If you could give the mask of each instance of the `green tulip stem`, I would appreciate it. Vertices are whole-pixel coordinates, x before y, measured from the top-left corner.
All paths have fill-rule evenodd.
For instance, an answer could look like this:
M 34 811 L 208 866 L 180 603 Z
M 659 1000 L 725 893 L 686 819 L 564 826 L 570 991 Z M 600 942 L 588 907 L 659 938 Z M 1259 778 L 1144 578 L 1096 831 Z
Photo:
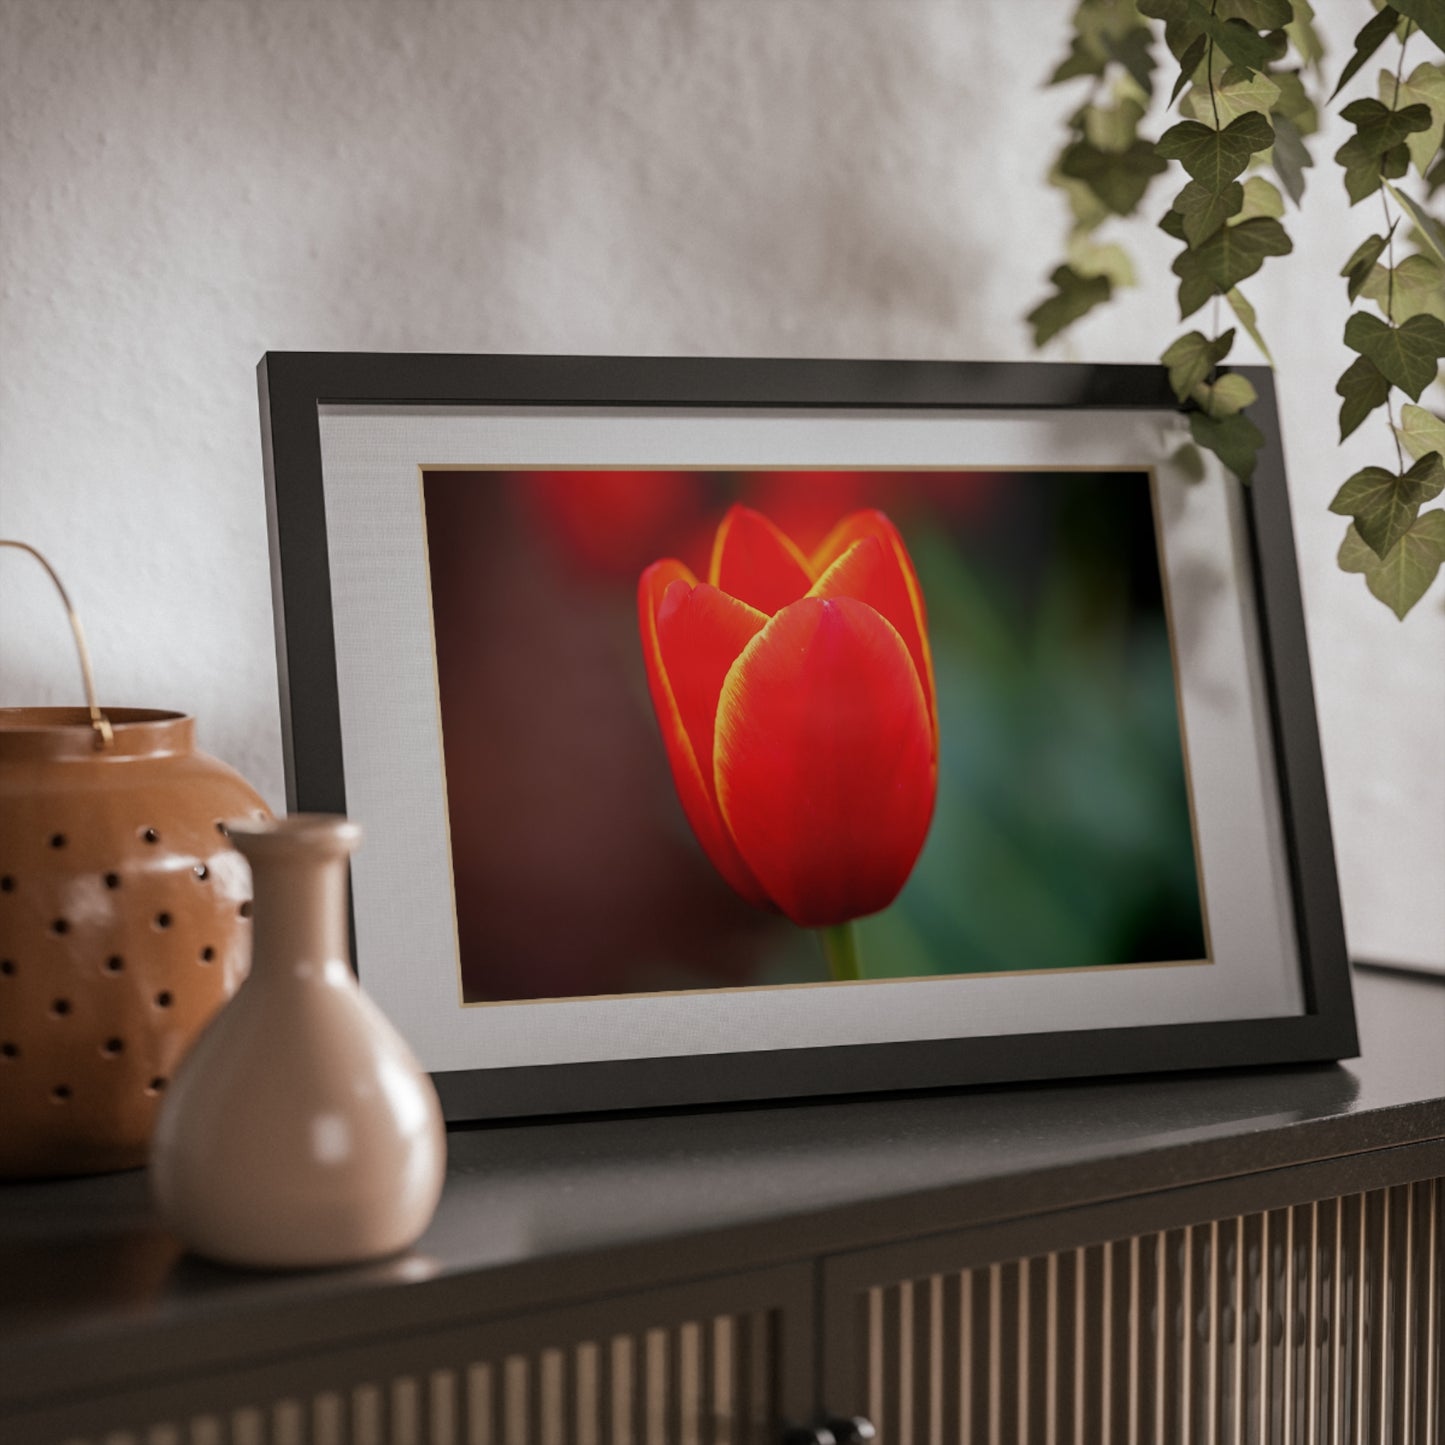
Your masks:
M 821 929 L 820 934 L 823 949 L 833 980 L 838 982 L 858 980 L 862 977 L 854 923 L 850 921 L 842 924 Z

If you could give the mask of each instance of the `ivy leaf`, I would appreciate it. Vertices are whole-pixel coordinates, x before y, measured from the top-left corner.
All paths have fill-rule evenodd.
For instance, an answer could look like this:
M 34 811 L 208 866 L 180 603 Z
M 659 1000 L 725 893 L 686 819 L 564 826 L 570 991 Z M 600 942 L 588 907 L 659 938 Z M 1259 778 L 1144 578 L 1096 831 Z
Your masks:
M 1294 122 L 1301 134 L 1313 134 L 1319 129 L 1318 112 L 1310 95 L 1305 89 L 1299 69 L 1285 71 L 1273 71 L 1271 78 L 1280 90 L 1280 98 L 1272 108 L 1273 112 L 1287 117 Z
M 1092 46 L 1084 36 L 1076 33 L 1072 36 L 1069 53 L 1050 76 L 1047 82 L 1050 86 L 1064 83 L 1071 79 L 1086 76 L 1103 76 L 1108 58 Z
M 1067 265 L 1057 267 L 1050 277 L 1057 294 L 1047 298 L 1030 312 L 1025 319 L 1034 327 L 1034 346 L 1039 348 L 1095 307 L 1109 300 L 1113 289 L 1109 280 L 1103 276 L 1084 277 Z
M 1284 216 L 1283 200 L 1278 190 L 1262 176 L 1251 176 L 1243 183 L 1244 203 L 1236 218 L 1240 222 L 1263 216 L 1278 219 Z
M 1205 467 L 1202 455 L 1198 447 L 1191 441 L 1183 441 L 1168 458 L 1168 464 L 1175 468 L 1184 482 L 1193 485 L 1203 481 L 1205 474 Z
M 1155 149 L 1160 157 L 1180 160 L 1189 176 L 1210 191 L 1220 192 L 1246 169 L 1253 154 L 1270 147 L 1274 138 L 1274 130 L 1266 118 L 1254 111 L 1239 116 L 1222 130 L 1216 131 L 1196 121 L 1179 122 L 1164 133 Z
M 1259 218 L 1223 227 L 1197 247 L 1184 251 L 1174 262 L 1171 269 L 1180 277 L 1179 301 L 1182 320 L 1200 308 L 1213 294 L 1227 292 L 1239 282 L 1258 271 L 1267 257 L 1288 254 L 1294 248 L 1279 221 L 1266 217 Z
M 1445 420 L 1417 405 L 1407 404 L 1402 407 L 1400 425 L 1394 429 L 1406 450 L 1416 460 L 1433 451 L 1445 455 Z
M 1445 263 L 1445 229 L 1411 197 L 1394 186 L 1386 184 L 1390 193 L 1407 212 L 1429 246 L 1441 261 Z
M 1301 203 L 1305 190 L 1304 170 L 1313 166 L 1313 159 L 1305 145 L 1299 128 L 1291 118 L 1281 113 L 1276 113 L 1272 118 L 1274 129 L 1274 141 L 1272 149 L 1272 165 L 1286 192 L 1298 207 Z
M 1138 0 L 1138 14 L 1164 21 L 1166 46 L 1182 67 L 1184 58 L 1192 49 L 1199 37 L 1204 36 L 1204 28 L 1199 19 L 1198 11 L 1186 0 Z M 1200 61 L 1196 60 L 1187 69 L 1192 72 Z
M 1445 137 L 1445 69 L 1431 62 L 1421 62 L 1408 78 L 1397 83 L 1394 73 L 1383 69 L 1379 75 L 1379 93 L 1382 103 L 1392 106 L 1423 104 L 1431 114 L 1431 124 L 1427 129 L 1412 134 L 1405 140 L 1412 162 L 1419 174 L 1423 176 Z
M 1256 314 L 1252 305 L 1237 288 L 1231 288 L 1226 294 L 1226 299 L 1239 321 L 1271 366 L 1273 366 L 1272 356 L 1258 328 Z
M 1340 164 L 1347 165 L 1358 159 L 1369 159 L 1381 156 L 1405 141 L 1413 133 L 1427 131 L 1433 122 L 1429 107 L 1423 104 L 1412 104 L 1399 109 L 1391 109 L 1379 100 L 1367 97 L 1352 102 L 1341 110 L 1341 117 L 1356 127 L 1356 134 L 1340 148 L 1335 157 Z
M 1189 44 L 1179 62 L 1179 74 L 1171 92 L 1169 104 L 1172 106 L 1205 58 L 1208 46 L 1208 37 L 1200 33 Z
M 1445 154 L 1440 154 L 1432 163 L 1425 176 L 1427 198 L 1433 198 L 1434 193 L 1445 181 Z
M 1330 503 L 1330 511 L 1353 519 L 1358 534 L 1382 560 L 1414 524 L 1422 505 L 1438 496 L 1445 487 L 1445 466 L 1439 452 L 1430 451 L 1401 476 L 1379 467 L 1366 467 L 1347 480 Z
M 1241 210 L 1245 202 L 1245 188 L 1238 182 L 1232 182 L 1216 194 L 1192 179 L 1184 187 L 1175 201 L 1174 210 L 1180 214 L 1184 238 L 1189 246 L 1196 246 Z
M 1382 560 L 1370 547 L 1351 524 L 1339 551 L 1337 564 L 1346 572 L 1363 573 L 1370 592 L 1390 607 L 1401 621 L 1428 590 L 1445 559 L 1445 510 L 1437 509 L 1422 514 Z
M 1123 68 L 1148 97 L 1153 94 L 1152 73 L 1157 66 L 1152 50 L 1152 34 L 1146 26 L 1134 26 L 1119 38 L 1106 33 L 1101 39 L 1109 59 Z
M 1220 377 L 1215 382 L 1201 381 L 1191 393 L 1192 398 L 1206 414 L 1214 418 L 1227 417 L 1239 412 L 1257 400 L 1257 391 L 1247 377 L 1239 373 L 1230 373 Z
M 1187 399 L 1198 385 L 1205 381 L 1214 366 L 1229 354 L 1236 332 L 1231 328 L 1216 339 L 1207 338 L 1200 331 L 1192 331 L 1174 341 L 1162 355 L 1161 360 L 1168 369 L 1171 387 L 1181 403 Z
M 1308 68 L 1317 70 L 1325 52 L 1323 44 L 1314 26 L 1314 12 L 1308 0 L 1294 0 L 1295 18 L 1285 29 L 1297 53 Z
M 1226 124 L 1245 113 L 1257 112 L 1268 116 L 1281 99 L 1281 88 L 1272 77 L 1262 72 L 1252 72 L 1244 66 L 1233 66 L 1225 71 L 1215 89 L 1215 101 L 1218 106 L 1221 120 Z M 1202 115 L 1195 118 L 1205 119 Z
M 1390 5 L 1385 5 L 1356 35 L 1354 53 L 1342 72 L 1334 90 L 1329 97 L 1331 101 L 1374 54 L 1393 31 L 1400 18 L 1399 12 Z
M 1198 445 L 1214 453 L 1246 486 L 1252 481 L 1257 455 L 1264 442 L 1263 434 L 1243 412 L 1221 417 L 1210 417 L 1200 410 L 1189 413 L 1191 435 Z
M 1144 26 L 1134 6 L 1126 0 L 1080 0 L 1074 15 L 1075 29 L 1100 50 L 1112 40 L 1122 39 L 1131 30 Z
M 1356 133 L 1338 149 L 1334 158 L 1345 170 L 1345 185 L 1353 205 L 1379 188 L 1382 177 L 1396 179 L 1403 175 L 1409 166 L 1409 152 L 1405 142 L 1410 135 L 1427 130 L 1432 123 L 1430 109 L 1421 103 L 1393 111 L 1374 98 L 1363 98 L 1350 103 L 1341 111 L 1342 117 L 1356 126 Z
M 1416 315 L 1427 314 L 1445 320 L 1445 269 L 1431 257 L 1421 253 L 1407 257 L 1394 268 L 1392 288 L 1390 268 L 1376 265 L 1359 288 L 1366 298 L 1376 303 L 1389 320 L 1388 306 L 1395 322 L 1403 322 Z
M 1378 158 L 1373 157 L 1357 158 L 1345 165 L 1344 184 L 1352 205 L 1375 193 L 1385 181 L 1402 178 L 1409 169 L 1409 150 L 1403 143 Z
M 1351 255 L 1340 272 L 1341 276 L 1348 279 L 1348 297 L 1352 303 L 1365 285 L 1378 259 L 1388 245 L 1388 237 L 1381 235 L 1372 235 L 1362 242 Z
M 1395 327 L 1365 312 L 1356 312 L 1349 317 L 1344 330 L 1345 344 L 1372 362 L 1385 379 L 1418 401 L 1424 389 L 1435 379 L 1440 358 L 1445 356 L 1445 323 L 1433 315 L 1417 315 Z
M 1084 140 L 1076 141 L 1066 148 L 1060 157 L 1059 168 L 1063 176 L 1085 182 L 1104 205 L 1117 215 L 1130 215 L 1137 207 L 1154 176 L 1168 168 L 1147 140 L 1138 139 L 1122 152 L 1106 151 Z
M 1370 360 L 1362 355 L 1357 358 L 1338 380 L 1335 390 L 1344 400 L 1339 413 L 1340 437 L 1341 443 L 1360 425 L 1373 410 L 1386 403 L 1391 385 Z
M 1090 232 L 1107 220 L 1111 214 L 1109 210 L 1085 183 L 1062 175 L 1056 163 L 1051 169 L 1047 178 L 1049 183 L 1063 192 L 1068 203 L 1076 231 Z
M 1218 0 L 1215 12 L 1221 19 L 1238 19 L 1258 29 L 1265 30 L 1283 29 L 1293 21 L 1295 12 L 1290 0 Z
M 1124 152 L 1137 138 L 1138 125 L 1145 113 L 1144 106 L 1132 98 L 1126 97 L 1113 107 L 1085 106 L 1082 112 L 1082 121 L 1085 138 L 1098 149 L 1111 152 Z
M 1101 244 L 1093 241 L 1087 236 L 1076 236 L 1069 241 L 1067 252 L 1067 262 L 1077 274 L 1085 278 L 1104 277 L 1115 287 L 1129 287 L 1138 284 L 1132 260 L 1121 246 L 1115 243 Z
M 1148 31 L 1131 6 L 1110 0 L 1081 0 L 1074 13 L 1074 33 L 1069 54 L 1050 77 L 1049 84 L 1058 84 L 1079 76 L 1102 76 L 1110 60 L 1117 59 L 1115 51 L 1127 47 L 1130 33 L 1141 32 L 1148 39 Z
M 1172 208 L 1160 219 L 1159 228 L 1175 239 L 1187 245 L 1187 239 L 1184 229 L 1182 213 Z
M 1439 0 L 1397 0 L 1393 8 L 1402 15 L 1412 20 L 1427 37 L 1440 49 L 1445 50 L 1445 5 Z
M 1253 72 L 1241 65 L 1226 70 L 1215 89 L 1212 103 L 1207 88 L 1197 87 L 1191 93 L 1184 108 L 1196 120 L 1207 123 L 1211 121 L 1216 107 L 1222 124 L 1226 124 L 1242 114 L 1256 112 L 1267 115 L 1279 101 L 1281 94 L 1280 86 L 1266 74 Z
M 1265 69 L 1280 56 L 1280 51 L 1267 37 L 1260 35 L 1254 25 L 1243 19 L 1221 19 L 1218 13 L 1212 13 L 1198 0 L 1188 0 L 1191 16 L 1232 62 L 1256 71 Z

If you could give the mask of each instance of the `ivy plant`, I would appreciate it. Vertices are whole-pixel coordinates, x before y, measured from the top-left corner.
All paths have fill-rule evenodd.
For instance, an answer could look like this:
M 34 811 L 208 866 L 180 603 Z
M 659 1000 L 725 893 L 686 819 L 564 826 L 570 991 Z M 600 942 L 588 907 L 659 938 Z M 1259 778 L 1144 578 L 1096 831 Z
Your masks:
M 1040 347 L 1135 279 L 1132 263 L 1117 241 L 1100 244 L 1095 234 L 1108 218 L 1135 216 L 1156 177 L 1173 169 L 1182 184 L 1158 224 L 1181 246 L 1173 264 L 1181 323 L 1206 312 L 1208 318 L 1172 341 L 1161 356 L 1196 443 L 1216 454 L 1244 483 L 1251 481 L 1262 436 L 1247 414 L 1256 394 L 1245 376 L 1221 370 L 1242 327 L 1269 359 L 1253 307 L 1240 288 L 1270 260 L 1293 250 L 1285 224 L 1286 198 L 1300 208 L 1312 159 L 1306 142 L 1318 129 L 1318 108 L 1307 83 L 1318 77 L 1323 50 L 1308 0 L 1080 0 L 1067 53 L 1049 83 L 1089 78 L 1090 94 L 1069 120 L 1069 138 L 1049 179 L 1067 195 L 1072 217 L 1067 260 L 1053 272 L 1054 291 L 1028 315 Z M 1383 228 L 1360 243 L 1342 268 L 1350 300 L 1371 303 L 1348 318 L 1343 342 L 1354 355 L 1338 384 L 1341 440 L 1384 406 L 1394 438 L 1395 466 L 1369 466 L 1345 481 L 1330 506 L 1351 520 L 1338 559 L 1402 618 L 1430 586 L 1445 559 L 1445 510 L 1428 506 L 1445 492 L 1445 421 L 1419 404 L 1445 356 L 1445 231 L 1427 208 L 1445 178 L 1445 71 L 1433 56 L 1406 72 L 1405 53 L 1413 34 L 1445 50 L 1445 0 L 1359 1 L 1367 13 L 1331 101 L 1392 38 L 1400 48 L 1379 78 L 1378 95 L 1351 99 L 1340 112 L 1354 133 L 1335 155 L 1352 206 L 1379 195 Z M 1174 65 L 1169 103 L 1181 116 L 1152 145 L 1140 130 L 1158 74 L 1156 25 Z M 1230 308 L 1233 324 L 1221 329 L 1221 306 Z M 1410 398 L 1396 414 L 1395 390 Z
M 1086 98 L 1068 119 L 1068 138 L 1048 177 L 1066 196 L 1071 216 L 1065 260 L 1051 274 L 1052 292 L 1028 314 L 1036 347 L 1044 345 L 1093 309 L 1111 299 L 1116 289 L 1137 283 L 1132 259 L 1119 243 L 1101 241 L 1098 233 L 1112 218 L 1135 216 L 1154 178 L 1168 167 L 1139 129 L 1153 94 L 1152 75 L 1157 66 L 1152 29 L 1131 0 L 1082 0 L 1075 12 L 1068 53 L 1049 78 L 1050 85 L 1065 85 L 1080 78 L 1089 80 Z
M 1335 494 L 1330 510 L 1351 519 L 1337 557 L 1344 571 L 1361 573 L 1370 591 L 1403 619 L 1429 589 L 1445 560 L 1445 509 L 1430 506 L 1445 489 L 1445 421 L 1417 403 L 1436 379 L 1445 350 L 1445 235 L 1424 206 L 1441 182 L 1440 154 L 1445 128 L 1445 72 L 1436 56 L 1406 71 L 1406 59 L 1414 35 L 1445 50 L 1445 4 L 1400 0 L 1382 7 L 1361 27 L 1336 89 L 1337 96 L 1383 46 L 1395 41 L 1394 64 L 1379 71 L 1377 95 L 1351 99 L 1340 113 L 1355 131 L 1335 154 L 1352 207 L 1379 195 L 1381 229 L 1360 242 L 1341 269 L 1350 302 L 1369 301 L 1379 314 L 1362 308 L 1351 313 L 1344 328 L 1344 343 L 1355 355 L 1337 384 L 1341 441 L 1384 407 L 1393 440 L 1393 465 L 1369 465 L 1348 478 Z M 1409 398 L 1396 413 L 1396 391 Z M 1410 194 L 1411 176 L 1425 193 Z
M 1216 455 L 1246 483 L 1251 480 L 1263 436 L 1245 410 L 1257 398 L 1253 386 L 1241 374 L 1219 376 L 1218 367 L 1231 351 L 1236 328 L 1220 329 L 1221 300 L 1268 357 L 1252 306 L 1239 287 L 1269 260 L 1294 249 L 1284 226 L 1284 194 L 1270 179 L 1250 172 L 1268 162 L 1285 193 L 1298 205 L 1303 196 L 1309 155 L 1302 138 L 1317 128 L 1317 113 L 1301 79 L 1302 65 L 1320 50 L 1308 15 L 1286 0 L 1146 0 L 1139 0 L 1140 12 L 1163 22 L 1165 41 L 1179 68 L 1173 92 L 1183 118 L 1163 132 L 1155 148 L 1161 157 L 1177 162 L 1188 178 L 1159 224 L 1182 248 L 1174 262 L 1181 322 L 1210 305 L 1208 333 L 1194 328 L 1177 339 L 1162 353 L 1176 394 L 1187 410 L 1193 440 Z

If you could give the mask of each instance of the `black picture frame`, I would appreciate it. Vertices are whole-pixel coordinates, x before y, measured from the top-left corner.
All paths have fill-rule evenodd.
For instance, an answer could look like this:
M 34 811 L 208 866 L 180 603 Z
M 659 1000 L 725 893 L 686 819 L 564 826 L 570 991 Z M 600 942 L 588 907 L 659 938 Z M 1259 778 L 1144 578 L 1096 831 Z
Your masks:
M 435 1072 L 447 1118 L 459 1120 L 1193 1069 L 1337 1060 L 1357 1053 L 1357 1036 L 1272 375 L 1264 368 L 1240 367 L 1259 395 L 1248 412 L 1265 437 L 1245 509 L 1305 1008 L 1295 1016 L 942 1040 L 928 1040 Z M 264 356 L 258 374 L 287 804 L 291 810 L 345 813 L 347 809 L 319 423 L 321 407 L 346 404 L 410 407 L 543 407 L 995 412 L 1036 410 L 1178 411 L 1164 368 L 1142 365 L 281 352 Z

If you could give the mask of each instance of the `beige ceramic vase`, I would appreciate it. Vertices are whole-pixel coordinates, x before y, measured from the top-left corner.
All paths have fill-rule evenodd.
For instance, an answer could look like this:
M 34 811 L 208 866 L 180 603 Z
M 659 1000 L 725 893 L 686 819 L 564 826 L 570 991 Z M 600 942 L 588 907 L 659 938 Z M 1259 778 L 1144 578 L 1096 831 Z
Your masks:
M 164 1101 L 151 1148 L 151 1189 L 165 1223 L 196 1253 L 230 1264 L 267 1268 L 328 1266 L 385 1256 L 409 1247 L 427 1227 L 439 1199 L 445 1167 L 445 1131 L 435 1090 L 395 1029 L 360 989 L 347 958 L 348 857 L 360 840 L 360 827 L 340 817 L 302 814 L 282 819 L 238 821 L 231 826 L 231 840 L 251 865 L 254 893 L 253 958 L 250 976 L 182 1062 Z

